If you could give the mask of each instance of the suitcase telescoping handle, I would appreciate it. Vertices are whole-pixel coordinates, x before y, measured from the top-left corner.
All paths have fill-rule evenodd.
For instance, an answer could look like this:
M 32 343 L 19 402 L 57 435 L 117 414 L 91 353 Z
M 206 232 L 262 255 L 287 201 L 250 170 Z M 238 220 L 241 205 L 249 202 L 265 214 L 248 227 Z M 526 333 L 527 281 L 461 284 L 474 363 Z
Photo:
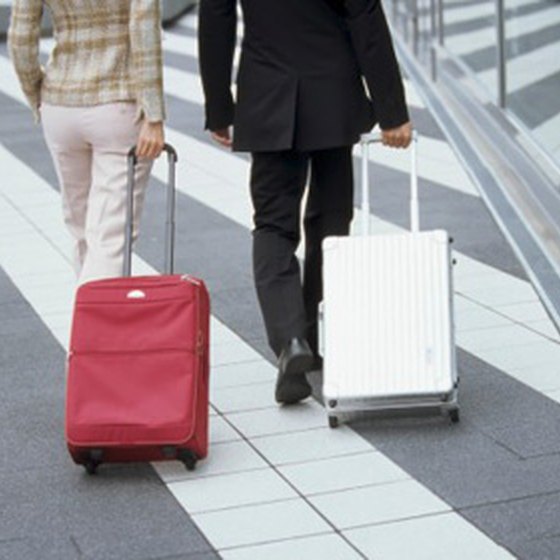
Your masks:
M 361 207 L 362 211 L 362 235 L 367 236 L 370 232 L 370 223 L 369 216 L 370 212 L 369 195 L 369 148 L 371 143 L 382 143 L 382 137 L 381 132 L 372 132 L 374 133 L 363 134 L 360 140 L 362 155 L 361 179 L 362 179 Z M 417 132 L 413 129 L 412 136 L 412 141 L 410 147 L 411 162 L 410 185 L 410 217 L 411 231 L 416 234 L 420 229 L 418 189 L 417 154 L 417 147 L 418 137 Z
M 164 144 L 164 151 L 167 153 L 169 169 L 168 174 L 167 197 L 166 227 L 165 248 L 165 274 L 172 274 L 174 266 L 174 246 L 175 222 L 176 166 L 178 158 L 176 150 L 170 144 Z M 127 182 L 125 236 L 125 242 L 123 272 L 123 276 L 130 276 L 132 267 L 132 252 L 134 221 L 134 206 L 135 172 L 138 159 L 136 152 L 136 145 L 130 149 L 128 156 L 128 175 Z

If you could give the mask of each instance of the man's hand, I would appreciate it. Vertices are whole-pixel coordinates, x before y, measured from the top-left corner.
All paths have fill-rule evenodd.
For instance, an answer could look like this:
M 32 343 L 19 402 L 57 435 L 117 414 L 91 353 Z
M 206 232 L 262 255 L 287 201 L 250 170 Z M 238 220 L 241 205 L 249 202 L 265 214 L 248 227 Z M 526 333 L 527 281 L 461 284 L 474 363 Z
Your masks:
M 212 137 L 216 142 L 225 147 L 231 149 L 233 144 L 231 134 L 230 127 L 218 130 L 211 132 Z
M 410 122 L 408 122 L 398 127 L 387 130 L 382 130 L 382 143 L 387 146 L 398 148 L 407 148 L 410 144 L 412 140 L 412 126 Z

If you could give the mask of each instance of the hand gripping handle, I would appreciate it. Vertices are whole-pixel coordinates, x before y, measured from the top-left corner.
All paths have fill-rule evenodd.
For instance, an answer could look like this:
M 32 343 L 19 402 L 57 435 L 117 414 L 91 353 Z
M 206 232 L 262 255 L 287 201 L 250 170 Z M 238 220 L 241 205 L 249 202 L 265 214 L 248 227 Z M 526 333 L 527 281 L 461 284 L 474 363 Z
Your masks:
M 174 265 L 175 208 L 176 188 L 176 165 L 178 158 L 176 150 L 170 144 L 164 144 L 164 150 L 167 154 L 169 167 L 168 175 L 167 196 L 166 228 L 165 249 L 165 274 L 172 274 Z M 136 152 L 136 145 L 130 149 L 128 156 L 128 172 L 126 200 L 125 243 L 123 269 L 123 276 L 130 276 L 132 267 L 132 252 L 134 221 L 134 205 L 135 173 L 138 160 Z
M 361 196 L 362 222 L 362 235 L 366 236 L 370 234 L 369 219 L 370 210 L 369 199 L 369 147 L 371 143 L 382 143 L 382 135 L 380 131 L 361 135 L 360 143 L 362 152 L 361 157 L 361 183 L 362 187 Z M 410 185 L 410 217 L 411 231 L 415 233 L 419 232 L 420 228 L 418 190 L 417 153 L 418 136 L 415 129 L 412 133 L 412 140 L 410 148 L 411 162 Z

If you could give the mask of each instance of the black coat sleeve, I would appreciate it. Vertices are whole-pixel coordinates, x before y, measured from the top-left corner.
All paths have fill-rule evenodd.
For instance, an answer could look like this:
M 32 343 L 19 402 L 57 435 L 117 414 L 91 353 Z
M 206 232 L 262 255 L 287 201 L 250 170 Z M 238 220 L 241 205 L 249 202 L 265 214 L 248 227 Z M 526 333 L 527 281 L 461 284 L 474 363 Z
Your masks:
M 233 63 L 236 41 L 237 17 L 236 4 L 238 0 L 201 0 L 199 11 L 199 63 L 206 103 L 206 129 L 214 131 L 228 127 L 233 123 L 234 109 L 234 102 L 232 92 L 232 75 Z
M 374 103 L 377 118 L 381 128 L 386 130 L 397 127 L 409 121 L 409 116 L 406 103 L 404 88 L 389 29 L 382 5 L 380 0 L 328 0 L 338 4 L 339 11 L 346 20 L 350 33 L 361 71 L 366 81 L 370 95 Z

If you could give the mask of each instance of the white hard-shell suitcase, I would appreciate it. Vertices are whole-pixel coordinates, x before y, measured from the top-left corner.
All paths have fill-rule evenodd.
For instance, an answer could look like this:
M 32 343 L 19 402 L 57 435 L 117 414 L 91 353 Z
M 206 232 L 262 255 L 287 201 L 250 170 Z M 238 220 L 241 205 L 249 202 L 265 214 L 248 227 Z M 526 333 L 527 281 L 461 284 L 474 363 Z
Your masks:
M 451 240 L 444 230 L 419 231 L 418 185 L 416 163 L 417 137 L 415 131 L 411 148 L 411 232 L 369 236 L 369 145 L 381 142 L 381 136 L 375 133 L 362 135 L 362 235 L 354 237 L 331 237 L 324 240 L 324 297 L 321 314 L 321 333 L 324 358 L 324 377 L 323 396 L 331 427 L 336 427 L 342 417 L 349 413 L 383 410 L 431 408 L 449 416 L 454 423 L 459 420 L 458 393 L 458 379 L 454 336 Z

